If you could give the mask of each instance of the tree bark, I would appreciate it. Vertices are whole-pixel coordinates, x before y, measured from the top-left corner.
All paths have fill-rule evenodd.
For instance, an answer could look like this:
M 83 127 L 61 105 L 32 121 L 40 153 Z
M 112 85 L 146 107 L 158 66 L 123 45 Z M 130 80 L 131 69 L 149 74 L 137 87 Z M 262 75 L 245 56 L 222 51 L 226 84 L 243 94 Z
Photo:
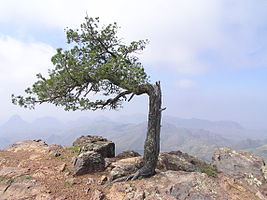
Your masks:
M 148 121 L 147 134 L 144 146 L 144 154 L 142 166 L 136 173 L 129 176 L 124 177 L 116 179 L 111 183 L 123 181 L 134 180 L 141 176 L 151 176 L 155 174 L 155 170 L 157 165 L 158 158 L 160 150 L 160 140 L 161 118 L 161 113 L 164 109 L 161 108 L 162 99 L 161 92 L 160 82 L 156 82 L 155 84 L 147 84 L 140 94 L 147 93 L 149 97 L 149 108 Z
M 162 100 L 160 82 L 156 82 L 156 84 L 150 84 L 149 87 L 148 91 L 149 99 L 149 106 L 148 123 L 147 134 L 144 146 L 144 150 L 143 167 L 133 176 L 132 180 L 133 180 L 141 176 L 147 176 L 154 175 L 157 164 L 159 152 L 160 152 L 160 139 L 161 117 L 161 113 L 162 111 L 161 106 Z

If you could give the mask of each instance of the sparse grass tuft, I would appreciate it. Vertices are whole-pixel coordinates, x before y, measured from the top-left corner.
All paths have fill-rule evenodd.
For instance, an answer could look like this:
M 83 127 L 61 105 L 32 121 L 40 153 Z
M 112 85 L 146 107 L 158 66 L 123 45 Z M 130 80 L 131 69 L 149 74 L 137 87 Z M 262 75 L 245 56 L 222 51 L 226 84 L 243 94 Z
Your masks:
M 70 147 L 69 148 L 69 149 L 72 153 L 77 154 L 79 154 L 81 150 L 81 148 L 79 147 L 72 146 Z
M 206 165 L 206 166 L 200 169 L 201 174 L 202 173 L 206 173 L 208 176 L 213 177 L 217 177 L 218 176 L 218 172 L 216 168 L 217 167 L 215 167 L 211 165 Z
M 20 178 L 25 179 L 30 179 L 34 178 L 30 175 L 23 175 L 25 176 L 21 176 Z
M 64 184 L 65 187 L 69 187 L 73 185 L 71 182 L 67 181 L 65 181 Z
M 8 178 L 0 176 L 0 182 L 3 181 L 8 180 Z

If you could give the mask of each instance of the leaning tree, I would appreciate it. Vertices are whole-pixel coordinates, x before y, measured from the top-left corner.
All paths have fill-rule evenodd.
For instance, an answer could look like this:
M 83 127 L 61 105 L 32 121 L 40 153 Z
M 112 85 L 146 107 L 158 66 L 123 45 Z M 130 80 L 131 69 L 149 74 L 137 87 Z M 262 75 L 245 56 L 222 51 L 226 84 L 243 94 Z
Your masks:
M 66 32 L 67 41 L 69 48 L 66 50 L 59 48 L 56 54 L 51 58 L 54 68 L 48 71 L 48 78 L 37 73 L 37 80 L 31 87 L 24 90 L 29 96 L 25 97 L 12 95 L 12 102 L 23 107 L 32 109 L 38 104 L 46 103 L 51 103 L 57 106 L 63 106 L 65 110 L 94 110 L 110 108 L 115 109 L 122 107 L 122 102 L 131 100 L 134 95 L 139 95 L 146 94 L 149 98 L 149 109 L 147 135 L 144 146 L 144 156 L 142 166 L 135 174 L 127 177 L 127 180 L 133 180 L 141 176 L 154 175 L 160 149 L 160 143 L 161 113 L 163 109 L 161 107 L 161 94 L 160 81 L 154 84 L 150 83 L 142 65 L 135 54 L 144 49 L 147 42 L 146 40 L 134 41 L 127 45 L 117 36 L 118 27 L 116 23 L 110 24 L 106 26 L 99 26 L 99 19 L 86 17 L 84 22 L 79 29 L 67 29 Z

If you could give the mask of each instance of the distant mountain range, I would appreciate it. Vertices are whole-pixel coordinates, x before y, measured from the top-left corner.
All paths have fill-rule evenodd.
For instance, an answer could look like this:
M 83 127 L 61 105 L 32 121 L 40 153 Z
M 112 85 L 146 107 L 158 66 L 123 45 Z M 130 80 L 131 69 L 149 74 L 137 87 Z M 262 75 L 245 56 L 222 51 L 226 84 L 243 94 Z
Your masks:
M 142 153 L 144 140 L 146 135 L 146 116 L 142 115 L 124 116 L 111 120 L 107 118 L 101 117 L 94 119 L 84 117 L 68 122 L 62 122 L 55 118 L 51 117 L 45 117 L 37 119 L 31 123 L 24 121 L 20 116 L 16 115 L 10 118 L 7 122 L 0 126 L 0 148 L 4 148 L 15 141 L 29 139 L 42 139 L 49 143 L 53 143 L 65 145 L 70 145 L 77 138 L 82 135 L 98 135 L 106 137 L 115 142 L 117 153 L 129 149 L 137 151 Z M 228 121 L 212 121 L 197 119 L 185 119 L 163 115 L 161 137 L 161 151 L 165 151 L 180 150 L 196 156 L 204 160 L 210 160 L 214 149 L 220 147 L 231 147 L 238 149 L 246 150 L 263 157 L 267 160 L 267 131 L 255 131 L 246 129 L 236 122 Z

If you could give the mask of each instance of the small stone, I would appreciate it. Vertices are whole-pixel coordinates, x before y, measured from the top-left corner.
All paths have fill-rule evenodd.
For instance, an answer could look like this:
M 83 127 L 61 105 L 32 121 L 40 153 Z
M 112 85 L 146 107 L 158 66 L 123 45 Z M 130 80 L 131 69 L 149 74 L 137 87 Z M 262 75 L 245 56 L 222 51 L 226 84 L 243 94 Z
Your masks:
M 107 176 L 102 176 L 99 181 L 98 183 L 99 185 L 103 185 L 107 182 L 108 178 Z
M 95 180 L 92 178 L 88 178 L 88 180 L 86 184 L 87 185 L 89 185 L 94 184 Z
M 58 171 L 61 172 L 63 172 L 65 170 L 66 166 L 66 164 L 64 163 L 58 167 Z
M 56 200 L 67 200 L 68 198 L 64 196 L 62 196 L 55 199 Z
M 75 178 L 70 178 L 66 180 L 68 182 L 72 185 L 76 184 L 80 184 L 81 183 L 79 179 Z
M 90 191 L 90 188 L 86 188 L 85 191 L 87 195 Z
M 66 177 L 70 176 L 71 174 L 71 172 L 67 172 L 63 175 Z
M 105 196 L 103 192 L 99 190 L 95 189 L 97 190 L 94 190 L 90 199 L 93 200 L 104 200 Z

